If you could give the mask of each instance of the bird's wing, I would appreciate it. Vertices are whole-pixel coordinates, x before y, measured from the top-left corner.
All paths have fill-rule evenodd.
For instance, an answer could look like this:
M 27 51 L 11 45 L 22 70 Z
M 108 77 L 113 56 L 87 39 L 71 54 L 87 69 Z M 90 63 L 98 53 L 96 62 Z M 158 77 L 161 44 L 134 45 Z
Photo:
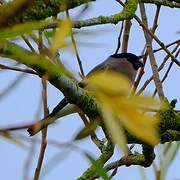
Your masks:
M 105 63 L 105 65 L 104 69 L 107 71 L 114 71 L 118 73 L 122 74 L 126 77 L 133 83 L 135 78 L 136 74 L 137 71 L 133 68 L 132 64 L 125 59 L 123 57 L 122 59 L 117 61 L 117 59 L 113 59 L 109 60 Z
M 105 66 L 104 62 L 96 66 L 86 75 L 87 77 L 96 72 L 105 70 Z
M 56 106 L 50 114 L 48 115 L 49 117 L 54 115 L 60 111 L 62 109 L 68 104 L 68 102 L 66 98 L 63 98 Z

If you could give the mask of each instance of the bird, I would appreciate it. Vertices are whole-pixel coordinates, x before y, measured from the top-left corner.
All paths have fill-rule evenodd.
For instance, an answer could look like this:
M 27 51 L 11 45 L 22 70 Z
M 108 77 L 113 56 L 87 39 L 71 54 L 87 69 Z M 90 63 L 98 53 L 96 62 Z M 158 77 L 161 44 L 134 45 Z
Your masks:
M 136 56 L 135 54 L 131 53 L 119 53 L 111 55 L 108 58 L 101 63 L 94 67 L 86 76 L 87 77 L 91 76 L 94 73 L 104 71 L 113 71 L 121 74 L 127 77 L 132 84 L 133 84 L 134 81 L 137 73 L 137 71 L 139 68 L 144 66 L 144 63 L 140 60 L 140 56 Z M 48 116 L 41 120 L 36 123 L 36 126 L 32 126 L 28 128 L 28 132 L 30 136 L 34 135 L 40 131 L 42 129 L 48 125 L 54 122 L 58 119 L 64 116 L 71 114 L 76 113 L 81 111 L 78 107 L 73 104 L 69 103 L 66 98 L 63 98 L 52 111 Z M 82 79 L 82 81 L 78 83 L 81 88 L 85 88 L 86 84 Z

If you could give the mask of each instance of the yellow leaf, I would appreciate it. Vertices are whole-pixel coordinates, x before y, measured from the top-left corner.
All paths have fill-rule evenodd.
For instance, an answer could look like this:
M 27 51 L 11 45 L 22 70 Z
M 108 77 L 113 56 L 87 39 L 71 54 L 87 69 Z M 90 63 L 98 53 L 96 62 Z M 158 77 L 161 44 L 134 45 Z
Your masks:
M 159 102 L 151 97 L 143 96 L 131 96 L 128 101 L 130 102 L 131 100 L 131 104 L 134 104 L 134 106 L 145 109 L 148 108 L 159 108 L 160 104 Z
M 122 150 L 125 155 L 129 154 L 128 153 L 128 149 L 126 144 L 127 144 L 126 138 L 124 134 L 124 130 L 123 129 L 116 119 L 112 111 L 104 104 L 102 108 L 104 121 L 108 131 L 111 136 L 112 139 L 114 143 L 119 145 L 120 149 Z
M 97 97 L 102 105 L 102 111 L 105 123 L 109 122 L 108 125 L 112 129 L 113 127 L 116 133 L 115 129 L 107 119 L 107 116 L 114 125 L 114 121 L 116 120 L 119 123 L 116 119 L 114 120 L 109 114 L 111 112 L 118 117 L 122 125 L 133 134 L 140 139 L 144 141 L 149 144 L 154 145 L 158 143 L 159 141 L 157 129 L 158 119 L 151 114 L 143 113 L 143 110 L 159 106 L 159 102 L 150 97 L 136 96 L 128 96 L 129 94 L 130 87 L 129 83 L 123 76 L 119 76 L 119 74 L 110 72 L 104 73 L 98 73 L 88 78 L 88 85 L 89 89 L 94 91 Z M 104 107 L 106 107 L 106 111 L 108 111 L 108 113 L 104 111 Z
M 140 113 L 137 111 L 130 111 L 128 108 L 127 111 L 123 110 L 119 110 L 118 115 L 118 116 L 120 120 L 123 124 L 129 131 L 140 139 L 150 144 L 154 145 L 158 143 L 158 135 L 156 127 L 157 127 L 157 120 L 153 117 Z
M 122 95 L 127 95 L 130 89 L 130 84 L 128 80 L 128 79 L 124 78 L 126 77 L 124 76 L 112 71 L 110 72 L 99 72 L 95 73 L 87 78 L 87 82 L 89 82 L 87 88 L 91 89 L 95 91 L 104 93 L 105 94 L 113 96 Z
M 6 28 L 1 28 L 0 35 L 0 39 L 3 40 L 1 39 L 12 38 L 17 38 L 15 37 L 20 36 L 26 34 L 26 35 L 31 33 L 35 30 L 39 30 L 43 28 L 44 27 L 50 23 L 47 21 L 35 21 L 33 22 L 28 22 L 17 24 L 13 26 Z
M 59 29 L 55 34 L 54 37 L 54 41 L 52 43 L 51 49 L 52 53 L 56 53 L 57 50 L 64 45 L 64 41 L 66 37 L 70 34 L 72 26 L 72 24 L 70 20 L 68 20 L 60 22 L 59 27 L 58 25 Z
M 153 145 L 158 143 L 158 135 L 156 131 L 156 129 L 158 121 L 159 120 L 152 116 L 153 115 L 144 114 L 141 112 L 142 104 L 138 104 L 135 100 L 127 97 L 114 97 L 114 98 L 107 96 L 103 96 L 101 93 L 100 97 L 101 101 L 105 101 L 108 105 L 118 117 L 123 125 L 131 132 L 139 138 L 148 143 Z M 146 104 L 145 100 L 145 96 L 144 99 L 144 104 Z M 152 99 L 152 103 L 155 104 L 155 103 Z M 152 105 L 149 103 L 148 101 L 149 105 Z

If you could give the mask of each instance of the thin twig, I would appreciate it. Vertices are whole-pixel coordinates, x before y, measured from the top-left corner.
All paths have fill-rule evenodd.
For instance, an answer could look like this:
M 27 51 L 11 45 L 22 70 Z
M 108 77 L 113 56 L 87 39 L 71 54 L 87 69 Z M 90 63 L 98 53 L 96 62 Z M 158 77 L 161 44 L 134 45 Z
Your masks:
M 158 72 L 157 65 L 153 51 L 152 46 L 152 41 L 150 37 L 146 31 L 144 29 L 144 33 L 147 45 L 147 49 L 150 60 L 152 70 L 153 74 L 153 79 L 155 83 L 156 88 L 160 99 L 162 99 L 164 96 L 163 88 L 161 83 L 160 80 L 159 74 Z M 143 3 L 140 3 L 140 8 L 141 14 L 143 21 L 144 25 L 145 24 L 147 29 L 148 29 L 148 25 L 147 20 L 145 8 Z
M 134 83 L 133 88 L 134 92 L 135 92 L 144 74 L 144 69 L 147 59 L 148 51 L 147 53 L 147 48 L 146 43 L 143 49 L 143 53 L 141 54 L 144 54 L 143 57 L 143 59 L 144 67 L 140 69 L 140 70 L 135 82 Z M 152 30 L 151 30 L 153 34 L 154 34 L 158 26 L 158 20 L 160 12 L 160 6 L 157 6 L 157 7 L 154 20 L 153 23 Z M 146 48 L 145 55 L 144 52 L 144 51 Z
M 0 128 L 0 132 L 13 131 L 21 130 L 26 129 L 30 127 L 35 126 L 35 124 L 38 122 L 34 122 L 27 124 L 25 124 L 21 125 L 23 124 L 17 125 L 13 125 L 10 127 L 5 127 L 3 128 L 4 127 Z
M 25 78 L 25 73 L 18 75 L 13 82 L 6 87 L 0 94 L 0 100 L 1 100 L 12 91 L 13 91 L 16 86 Z
M 73 48 L 74 46 L 75 53 L 78 63 L 82 77 L 84 77 L 85 76 L 82 64 L 82 61 L 81 61 L 79 53 L 77 47 L 75 39 L 73 34 L 72 27 L 71 30 L 71 37 Z M 66 11 L 66 14 L 68 19 L 70 19 L 69 13 L 67 9 Z
M 180 68 L 180 63 L 170 52 L 166 47 L 163 42 L 159 40 L 159 39 L 156 35 L 152 35 L 154 34 L 149 30 L 147 29 L 145 24 L 141 22 L 141 21 L 138 16 L 134 15 L 136 16 L 134 17 L 140 25 L 140 26 L 144 27 L 143 28 L 151 37 L 152 38 L 156 41 L 163 50 L 171 57 L 172 61 L 174 61 Z
M 28 180 L 30 168 L 31 168 L 32 158 L 34 155 L 37 143 L 41 142 L 39 143 L 41 143 L 42 140 L 41 139 L 37 139 L 37 136 L 36 136 L 32 138 L 26 137 L 28 136 L 21 135 L 16 138 L 19 138 L 27 142 L 30 142 L 30 148 L 27 159 L 26 158 L 24 169 L 24 180 Z M 37 109 L 35 113 L 34 119 L 36 120 L 39 119 L 41 113 L 42 103 L 42 97 L 40 94 L 40 97 L 38 101 Z
M 168 76 L 169 73 L 172 67 L 172 66 L 174 63 L 172 60 L 171 62 L 162 80 L 161 83 L 163 83 Z M 156 97 L 155 96 L 157 92 L 157 89 L 156 88 L 152 96 L 152 97 Z
M 139 95 L 145 90 L 149 83 L 153 80 L 153 76 L 152 76 L 147 80 L 146 80 L 144 84 L 141 88 L 137 93 L 137 95 Z M 169 57 L 169 55 L 167 55 L 162 62 L 158 69 L 159 72 L 162 70 Z M 177 44 L 175 48 L 173 49 L 171 53 L 173 54 L 177 49 L 178 48 L 180 44 Z
M 36 72 L 30 69 L 23 69 L 14 67 L 10 67 L 2 64 L 0 64 L 0 69 L 10 70 L 15 71 L 21 72 L 29 74 L 38 75 Z
M 35 138 L 32 138 L 31 141 L 31 143 L 27 159 L 26 159 L 24 164 L 23 179 L 25 180 L 29 180 L 30 178 L 29 177 L 29 173 L 32 160 L 32 158 L 35 153 L 35 146 L 36 148 L 35 144 L 36 146 L 35 142 Z
M 179 44 L 180 43 L 180 39 L 177 40 L 172 42 L 164 46 L 167 48 L 175 44 Z M 159 51 L 163 50 L 163 48 L 159 48 L 152 51 L 155 53 Z
M 115 54 L 117 54 L 121 46 L 121 38 L 124 26 L 124 21 L 122 21 L 120 31 L 118 38 L 117 48 L 116 49 Z
M 102 141 L 98 139 L 97 134 L 96 136 L 95 132 L 91 132 L 90 135 L 91 139 L 94 143 L 99 149 L 101 151 L 102 151 L 102 147 L 103 143 Z M 84 113 L 79 113 L 79 115 L 84 123 L 86 127 L 87 126 L 89 125 L 89 122 Z
M 34 180 L 39 180 L 40 173 L 44 157 L 47 144 L 46 135 L 47 137 L 47 127 L 43 129 L 42 130 L 41 132 L 42 134 L 41 147 L 39 156 L 38 161 L 38 163 L 35 171 Z M 47 77 L 43 76 L 42 81 L 43 90 L 42 91 L 43 102 L 44 112 L 44 117 L 48 117 L 47 116 L 49 113 L 47 106 L 47 84 L 46 80 L 47 82 Z
M 64 67 L 60 60 L 58 52 L 56 55 L 52 54 L 48 47 L 46 47 L 46 45 L 42 43 L 42 45 L 41 43 L 42 47 L 41 52 L 45 55 L 49 57 L 52 63 L 59 65 L 60 67 Z M 31 35 L 32 40 L 38 45 L 39 45 L 39 40 L 35 35 Z
M 164 46 L 167 48 L 168 48 L 174 45 L 175 44 L 179 44 L 180 43 L 180 39 L 176 40 Z M 156 48 L 158 49 L 154 49 L 153 52 L 156 53 L 164 49 L 162 48 Z M 142 55 L 141 54 L 140 58 L 144 58 L 146 55 L 146 51 L 145 53 L 141 53 Z
M 132 24 L 130 20 L 126 20 L 125 23 L 124 31 L 123 36 L 123 40 L 121 52 L 123 53 L 127 52 L 128 48 L 129 37 L 130 31 Z
M 37 165 L 34 176 L 34 180 L 39 180 L 39 178 L 40 174 L 43 161 L 47 144 L 47 138 L 46 140 L 47 134 L 47 127 L 41 130 L 42 136 L 41 147 L 39 156 Z M 48 76 L 46 75 L 45 74 L 42 78 L 42 91 L 43 105 L 44 113 L 44 117 L 47 117 L 49 113 L 49 111 L 47 105 L 47 82 Z M 41 32 L 39 32 L 39 52 L 42 53 L 41 51 L 43 47 L 43 43 L 42 36 Z
M 161 81 L 162 84 L 165 80 L 166 80 L 171 69 L 173 64 L 175 63 L 172 61 L 170 62 L 172 63 L 170 63 L 168 68 Z M 179 49 L 175 56 L 175 57 L 179 57 L 178 56 L 180 52 L 180 49 Z M 153 98 L 156 94 L 157 92 L 157 90 L 156 88 L 153 94 Z
M 146 24 L 143 23 L 140 18 L 136 15 L 134 15 L 134 18 L 144 30 L 145 31 L 148 33 L 151 38 L 155 40 L 160 47 L 171 57 L 172 61 L 173 61 L 179 66 L 180 66 L 180 62 L 174 57 L 166 47 L 164 43 L 155 35 L 147 28 Z M 120 0 L 115 0 L 118 2 L 124 7 L 124 3 Z
M 36 52 L 34 48 L 26 37 L 23 35 L 22 38 L 27 45 L 30 49 L 31 51 L 35 53 Z

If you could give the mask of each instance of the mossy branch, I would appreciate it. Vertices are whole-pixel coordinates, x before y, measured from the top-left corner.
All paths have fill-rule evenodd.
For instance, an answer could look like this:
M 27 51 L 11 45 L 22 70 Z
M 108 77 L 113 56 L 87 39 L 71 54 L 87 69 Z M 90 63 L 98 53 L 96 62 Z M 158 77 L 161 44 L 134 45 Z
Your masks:
M 70 9 L 78 6 L 82 4 L 90 2 L 90 0 L 75 0 L 71 1 L 63 0 L 51 0 L 47 1 L 43 0 L 36 0 L 31 6 L 23 10 L 18 16 L 14 16 L 14 20 L 11 20 L 11 24 L 17 23 L 20 22 L 24 22 L 38 20 L 46 19 L 47 17 L 56 16 L 60 12 L 67 10 L 65 9 Z M 95 24 L 98 22 L 98 24 L 112 23 L 116 24 L 120 21 L 130 19 L 132 19 L 134 15 L 137 8 L 138 0 L 129 0 L 126 4 L 122 11 L 122 12 L 116 14 L 112 16 L 101 16 L 87 20 L 83 21 L 79 21 L 76 26 L 80 27 Z M 49 26 L 52 27 L 56 26 L 56 24 L 53 24 Z
M 86 114 L 92 119 L 96 118 L 101 116 L 101 113 L 99 105 L 95 100 L 94 96 L 92 94 L 78 86 L 78 83 L 71 78 L 65 75 L 63 71 L 57 71 L 57 66 L 44 57 L 43 61 L 42 59 L 38 59 L 38 55 L 27 50 L 13 43 L 7 42 L 2 42 L 0 45 L 0 56 L 13 59 L 20 63 L 24 64 L 36 71 L 41 78 L 43 74 L 47 74 L 49 78 L 49 82 L 63 93 L 67 100 L 72 103 L 76 105 Z M 159 132 L 161 139 L 162 143 L 172 140 L 172 141 L 176 141 L 180 140 L 175 135 L 179 136 L 180 135 L 174 132 L 180 131 L 180 115 L 174 111 L 173 107 L 166 100 L 166 106 L 155 114 L 160 117 Z M 138 139 L 128 132 L 126 132 L 128 143 L 137 143 L 142 144 L 142 141 L 139 141 Z M 168 138 L 165 138 L 165 134 L 169 134 Z M 169 137 L 169 136 L 173 138 L 171 140 Z M 30 59 L 27 59 L 28 55 Z M 171 132 L 168 130 L 174 130 Z M 43 66 L 42 67 L 42 62 L 43 62 Z
M 11 17 L 10 21 L 5 22 L 8 23 L 10 25 L 17 23 L 30 21 L 41 20 L 45 19 L 49 17 L 54 16 L 56 17 L 58 13 L 65 11 L 67 9 L 71 9 L 95 0 L 70 0 L 72 1 L 64 0 L 36 0 L 30 1 L 31 3 L 25 0 L 14 0 L 14 1 L 3 4 L 0 8 L 0 11 L 3 12 L 8 12 L 8 18 L 10 14 L 11 16 L 9 17 Z M 0 13 L 0 25 L 4 18 L 4 13 Z M 28 7 L 27 5 L 28 3 Z M 16 12 L 16 16 L 15 14 Z M 13 15 L 14 13 L 14 17 Z
M 132 19 L 134 16 L 137 8 L 138 0 L 129 0 L 128 3 L 125 4 L 125 6 L 121 12 L 110 16 L 101 16 L 88 19 L 85 20 L 73 21 L 73 27 L 76 28 L 81 28 L 83 27 L 96 25 L 112 23 L 112 24 L 116 24 L 121 21 L 126 20 Z M 58 23 L 59 22 L 52 22 L 54 23 L 51 23 L 47 26 L 43 28 L 45 29 L 52 28 L 56 28 Z
M 48 17 L 54 16 L 56 17 L 58 13 L 65 11 L 67 9 L 71 9 L 80 6 L 80 5 L 95 1 L 96 0 L 70 0 L 72 1 L 64 0 L 36 0 L 30 1 L 33 3 L 27 3 L 27 1 L 19 0 L 15 0 L 15 1 L 8 3 L 5 4 L 0 7 L 1 11 L 8 10 L 10 6 L 14 7 L 13 4 L 18 4 L 18 2 L 23 2 L 21 7 L 20 5 L 18 10 L 17 7 L 16 9 L 18 12 L 18 16 L 16 13 L 16 16 L 11 16 L 11 21 L 7 23 L 14 24 L 20 22 L 32 21 L 37 20 L 42 20 L 47 18 Z M 88 22 L 84 21 L 82 21 L 81 27 L 85 24 L 94 24 L 113 23 L 117 23 L 120 21 L 130 19 L 134 16 L 137 6 L 138 0 L 128 0 L 128 2 L 122 12 L 117 14 L 113 16 L 107 17 L 102 16 L 88 20 Z M 141 0 L 140 2 L 153 4 L 165 6 L 173 8 L 180 8 L 180 4 L 178 0 L 174 1 L 170 1 L 150 0 Z M 5 19 L 3 17 L 2 19 L 0 14 L 0 21 Z M 5 14 L 3 13 L 2 13 L 3 16 Z M 11 13 L 12 15 L 12 10 Z
M 35 57 L 35 53 L 33 53 L 13 43 L 5 42 L 0 45 L 0 56 L 10 58 L 15 60 L 20 63 L 22 63 L 30 67 L 36 71 L 41 78 L 43 74 L 48 74 L 49 78 L 49 82 L 62 92 L 69 101 L 75 104 L 83 110 L 91 119 L 97 117 L 101 116 L 100 109 L 92 94 L 81 88 L 80 88 L 74 80 L 67 76 L 62 72 L 57 72 L 53 73 L 51 70 L 55 65 L 48 60 L 47 58 L 40 62 L 42 62 L 49 65 L 46 67 L 39 65 L 38 67 L 37 60 L 29 62 L 24 56 L 17 56 L 17 53 L 20 52 L 26 54 L 26 56 L 30 55 Z M 180 141 L 180 114 L 175 112 L 172 105 L 165 99 L 166 106 L 158 111 L 155 115 L 160 117 L 159 132 L 160 138 L 160 142 L 163 143 L 171 141 Z M 151 165 L 155 157 L 154 153 L 153 148 L 146 145 L 143 145 L 143 154 L 131 154 L 126 157 L 123 157 L 119 162 L 118 166 L 123 165 L 129 166 L 132 165 L 139 165 L 145 167 L 147 167 Z M 114 149 L 112 144 L 108 144 L 102 151 L 102 153 L 97 160 L 97 162 L 102 164 L 104 168 L 105 163 L 109 160 L 113 153 L 113 149 Z M 95 170 L 92 165 L 79 179 L 90 179 L 89 177 L 97 176 Z M 129 144 L 133 143 L 140 144 L 144 143 L 133 135 L 126 131 L 127 141 Z M 153 156 L 148 156 L 151 154 Z M 107 169 L 111 167 L 106 167 Z
M 130 152 L 127 156 L 122 157 L 120 160 L 110 163 L 107 165 L 104 164 L 109 160 L 109 159 L 112 155 L 113 151 L 111 144 L 106 147 L 106 151 L 102 152 L 102 154 L 96 161 L 97 163 L 101 163 L 105 170 L 110 171 L 108 170 L 116 169 L 120 166 L 126 165 L 125 166 L 139 165 L 145 167 L 149 167 L 152 163 L 155 158 L 154 147 L 148 145 L 144 145 L 143 143 L 142 149 L 142 153 L 134 153 L 134 154 Z M 91 180 L 95 179 L 99 177 L 96 172 L 93 165 L 85 171 L 78 179 L 79 180 Z M 104 161 L 102 161 L 102 156 L 103 158 Z
M 37 54 L 29 51 L 13 43 L 7 42 L 0 43 L 0 55 L 1 57 L 5 57 L 13 59 L 20 63 L 24 64 L 29 67 L 35 70 L 41 78 L 44 74 L 47 74 L 49 78 L 48 79 L 49 82 L 58 89 L 62 92 L 69 102 L 70 102 L 77 105 L 85 113 L 91 118 L 95 118 L 95 117 L 100 115 L 100 111 L 98 105 L 94 99 L 94 96 L 90 93 L 83 89 L 79 87 L 77 82 L 76 82 L 71 78 L 65 75 L 62 69 L 58 70 L 56 65 L 54 64 L 48 59 L 44 57 L 41 57 Z
M 105 143 L 102 149 L 102 153 L 98 159 L 97 159 L 95 163 L 101 164 L 102 166 L 103 167 L 106 162 L 110 159 L 113 154 L 114 150 L 114 145 L 112 143 L 108 142 L 109 143 Z M 94 166 L 93 165 L 87 169 L 82 175 L 82 176 L 79 177 L 78 180 L 87 180 L 94 179 L 94 177 L 97 177 L 96 170 Z
M 141 0 L 142 3 L 155 4 L 155 5 L 164 6 L 172 8 L 180 8 L 180 1 L 178 0 L 172 0 L 174 1 L 170 0 Z

